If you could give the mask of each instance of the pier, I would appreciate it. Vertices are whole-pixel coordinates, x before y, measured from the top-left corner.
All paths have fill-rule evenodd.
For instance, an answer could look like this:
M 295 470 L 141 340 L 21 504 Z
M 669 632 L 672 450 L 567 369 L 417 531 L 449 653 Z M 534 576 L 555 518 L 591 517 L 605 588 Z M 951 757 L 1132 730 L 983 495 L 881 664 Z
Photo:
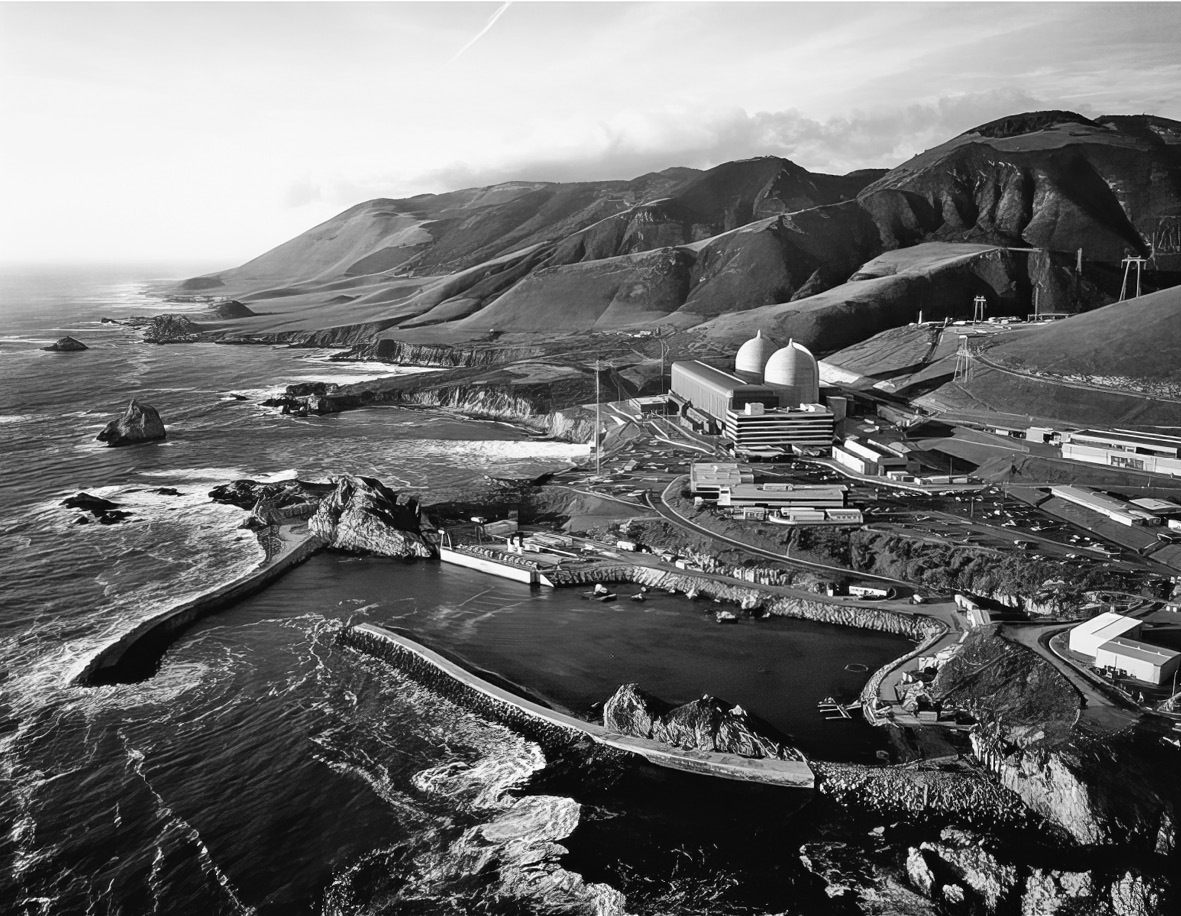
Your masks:
M 523 717 L 543 729 L 557 729 L 569 735 L 584 736 L 601 745 L 639 756 L 656 765 L 681 771 L 739 781 L 792 788 L 811 789 L 816 784 L 812 768 L 805 761 L 742 757 L 738 755 L 678 748 L 647 739 L 625 735 L 574 717 L 521 697 L 493 684 L 407 637 L 375 624 L 363 623 L 345 630 L 342 640 L 363 649 L 377 646 L 396 657 L 425 665 L 476 695 L 483 705 L 490 705 L 515 717 Z

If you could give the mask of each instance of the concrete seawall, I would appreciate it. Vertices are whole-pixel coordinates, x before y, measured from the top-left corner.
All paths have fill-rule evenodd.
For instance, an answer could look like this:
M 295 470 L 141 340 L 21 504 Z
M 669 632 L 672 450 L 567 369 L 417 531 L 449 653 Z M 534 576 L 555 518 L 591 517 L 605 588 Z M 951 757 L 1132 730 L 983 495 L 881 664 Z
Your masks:
M 292 568 L 307 560 L 325 546 L 322 540 L 308 533 L 304 523 L 281 525 L 276 539 L 282 546 L 262 563 L 246 574 L 220 587 L 144 620 L 118 640 L 99 651 L 74 678 L 74 684 L 81 686 L 94 686 L 105 683 L 133 682 L 142 679 L 128 662 L 138 653 L 155 646 L 161 654 L 176 634 L 201 618 L 226 608 L 264 589 Z
M 554 742 L 565 744 L 586 739 L 616 751 L 637 755 L 656 765 L 681 771 L 745 782 L 792 788 L 812 789 L 814 782 L 812 768 L 806 762 L 748 758 L 730 754 L 681 749 L 646 739 L 616 733 L 596 724 L 578 719 L 519 696 L 484 679 L 407 637 L 376 625 L 366 623 L 343 630 L 340 637 L 343 643 L 392 662 L 415 679 L 434 687 L 465 705 L 520 730 L 543 743 Z

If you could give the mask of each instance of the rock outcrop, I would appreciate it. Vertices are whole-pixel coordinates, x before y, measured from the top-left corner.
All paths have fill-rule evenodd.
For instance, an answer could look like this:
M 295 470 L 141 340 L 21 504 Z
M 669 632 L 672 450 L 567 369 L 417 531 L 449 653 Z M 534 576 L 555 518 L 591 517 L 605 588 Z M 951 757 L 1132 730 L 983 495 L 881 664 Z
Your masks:
M 752 716 L 740 707 L 710 696 L 675 707 L 647 694 L 634 684 L 625 684 L 604 705 L 603 726 L 623 734 L 654 740 L 676 747 L 739 755 L 745 757 L 802 760 L 802 755 L 792 747 L 767 724 Z
M 187 317 L 178 315 L 159 315 L 154 318 L 144 331 L 143 338 L 146 342 L 161 344 L 166 343 L 187 343 L 201 340 L 201 328 Z
M 324 498 L 309 524 L 311 532 L 324 539 L 330 547 L 350 552 L 388 557 L 408 559 L 432 556 L 435 551 L 422 534 L 429 522 L 422 513 L 417 497 L 397 493 L 374 479 L 347 475 L 339 478 L 332 493 Z
M 66 336 L 57 340 L 54 344 L 42 348 L 42 350 L 52 352 L 69 352 L 84 351 L 89 349 L 89 347 L 77 339 L 70 336 Z
M 1109 869 L 1100 866 L 1091 870 L 1065 871 L 1010 862 L 1002 844 L 962 830 L 944 830 L 938 841 L 926 841 L 908 849 L 905 860 L 906 872 L 911 885 L 931 900 L 944 904 L 949 911 L 989 914 L 1016 913 L 1027 916 L 1159 916 L 1172 911 L 1171 890 L 1163 879 L 1119 866 Z
M 166 437 L 166 431 L 157 409 L 133 399 L 122 416 L 110 422 L 96 437 L 97 441 L 105 442 L 110 446 L 122 446 L 163 439 Z
M 118 504 L 109 500 L 83 492 L 79 493 L 63 501 L 62 505 L 68 508 L 78 509 L 89 513 L 101 524 L 109 525 L 117 523 L 132 516 L 131 512 L 121 509 Z M 86 524 L 91 520 L 82 514 L 75 520 L 75 524 Z

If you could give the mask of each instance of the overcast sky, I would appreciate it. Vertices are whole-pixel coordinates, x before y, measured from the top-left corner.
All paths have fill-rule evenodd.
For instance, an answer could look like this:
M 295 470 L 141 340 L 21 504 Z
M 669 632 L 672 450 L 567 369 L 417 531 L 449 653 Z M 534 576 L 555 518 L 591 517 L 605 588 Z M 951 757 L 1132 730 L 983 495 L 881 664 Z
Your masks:
M 242 262 L 358 202 L 504 181 L 626 178 L 676 165 L 706 167 L 734 159 L 774 153 L 820 172 L 891 166 L 966 129 L 1004 114 L 1039 108 L 1066 108 L 1088 115 L 1149 112 L 1181 120 L 1181 5 L 1074 3 L 606 3 L 299 3 L 0 3 L 0 260 L 224 260 L 227 266 Z

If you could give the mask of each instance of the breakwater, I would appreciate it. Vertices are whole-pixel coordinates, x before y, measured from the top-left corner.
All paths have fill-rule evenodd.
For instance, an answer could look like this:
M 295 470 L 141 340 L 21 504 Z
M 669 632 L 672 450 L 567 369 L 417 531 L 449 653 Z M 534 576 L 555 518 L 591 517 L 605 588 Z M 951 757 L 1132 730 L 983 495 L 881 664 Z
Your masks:
M 293 567 L 305 561 L 323 548 L 325 541 L 307 532 L 303 525 L 291 525 L 260 532 L 260 540 L 267 545 L 267 558 L 250 572 L 222 586 L 146 619 L 91 658 L 73 680 L 76 685 L 89 687 L 113 683 L 134 683 L 152 676 L 168 646 L 178 633 L 199 619 L 228 607 L 266 588 Z
M 620 734 L 597 724 L 578 719 L 526 698 L 520 688 L 509 690 L 495 684 L 405 636 L 367 622 L 341 631 L 339 641 L 392 663 L 411 677 L 465 706 L 512 727 L 544 746 L 568 745 L 582 741 L 640 757 L 653 764 L 685 772 L 747 782 L 793 788 L 812 788 L 813 772 L 805 761 L 742 757 L 732 754 L 682 749 L 642 738 Z
M 944 769 L 934 765 L 911 765 L 876 767 L 815 761 L 813 767 L 816 777 L 816 790 L 820 797 L 847 809 L 876 817 L 911 821 L 950 820 L 976 827 L 1029 827 L 1041 822 L 1013 792 L 996 784 L 982 772 L 965 769 Z
M 872 630 L 903 636 L 918 641 L 926 641 L 933 635 L 942 636 L 945 630 L 940 622 L 920 614 L 908 615 L 882 608 L 845 603 L 840 604 L 786 595 L 777 595 L 759 587 L 727 583 L 716 579 L 668 571 L 648 566 L 622 564 L 597 566 L 578 570 L 557 570 L 542 574 L 555 587 L 597 583 L 626 582 L 685 594 L 691 597 L 701 595 L 733 603 L 746 610 L 760 609 L 769 616 L 779 616 Z

